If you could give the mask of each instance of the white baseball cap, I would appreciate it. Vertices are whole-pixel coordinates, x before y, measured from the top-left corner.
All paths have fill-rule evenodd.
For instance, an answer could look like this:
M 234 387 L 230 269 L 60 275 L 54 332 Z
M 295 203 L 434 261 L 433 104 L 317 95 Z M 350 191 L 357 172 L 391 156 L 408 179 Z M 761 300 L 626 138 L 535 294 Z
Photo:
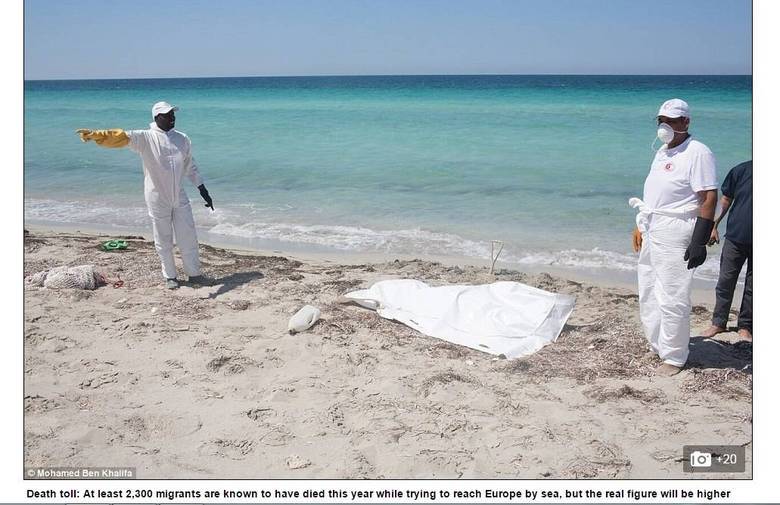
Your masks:
M 670 118 L 676 118 L 683 117 L 690 118 L 690 114 L 689 105 L 685 101 L 675 98 L 666 101 L 662 104 L 658 112 L 657 116 L 662 116 Z
M 177 111 L 180 109 L 164 101 L 161 101 L 154 104 L 152 108 L 152 116 L 153 118 L 160 114 L 165 114 L 172 110 Z

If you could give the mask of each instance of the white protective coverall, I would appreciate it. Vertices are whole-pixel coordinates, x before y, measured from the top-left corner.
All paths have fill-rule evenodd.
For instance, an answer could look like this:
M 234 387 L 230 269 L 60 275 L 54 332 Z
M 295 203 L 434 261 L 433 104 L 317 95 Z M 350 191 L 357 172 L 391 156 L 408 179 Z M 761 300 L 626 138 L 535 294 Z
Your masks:
M 641 319 L 645 335 L 651 347 L 665 363 L 681 367 L 687 362 L 690 336 L 691 288 L 694 270 L 688 270 L 684 257 L 691 240 L 700 205 L 697 192 L 718 188 L 714 156 L 705 145 L 689 137 L 680 145 L 670 149 L 663 145 L 656 154 L 645 182 L 643 200 L 631 198 L 628 203 L 639 210 L 635 220 L 643 239 L 638 262 L 638 289 Z
M 185 175 L 196 187 L 204 183 L 192 156 L 190 139 L 184 134 L 174 129 L 166 132 L 152 122 L 148 130 L 132 130 L 126 132 L 130 140 L 128 147 L 141 156 L 144 174 L 144 194 L 149 214 L 152 219 L 155 247 L 162 263 L 162 272 L 165 278 L 171 279 L 177 277 L 173 253 L 174 237 L 181 254 L 185 272 L 189 277 L 200 275 L 200 265 L 198 253 L 198 244 L 194 220 L 189 200 L 181 183 Z

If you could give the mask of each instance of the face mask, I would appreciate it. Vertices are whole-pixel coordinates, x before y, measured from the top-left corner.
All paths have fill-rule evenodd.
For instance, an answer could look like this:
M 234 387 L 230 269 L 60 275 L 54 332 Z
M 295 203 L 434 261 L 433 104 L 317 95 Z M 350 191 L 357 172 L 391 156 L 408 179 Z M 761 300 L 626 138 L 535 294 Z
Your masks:
M 658 125 L 657 134 L 658 139 L 665 144 L 667 144 L 673 140 L 675 132 L 671 126 L 666 123 L 662 123 Z
M 675 133 L 687 133 L 684 131 L 678 131 L 673 129 L 669 124 L 665 123 L 658 124 L 657 135 L 657 140 L 659 140 L 664 144 L 670 143 L 673 139 Z M 654 151 L 655 143 L 655 139 L 651 147 Z

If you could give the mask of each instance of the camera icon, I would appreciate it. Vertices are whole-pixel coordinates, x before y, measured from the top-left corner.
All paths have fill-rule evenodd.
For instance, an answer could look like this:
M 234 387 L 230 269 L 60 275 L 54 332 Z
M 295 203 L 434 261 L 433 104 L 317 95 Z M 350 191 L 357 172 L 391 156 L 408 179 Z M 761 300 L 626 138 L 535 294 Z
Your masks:
M 698 451 L 693 451 L 690 455 L 690 466 L 696 468 L 708 468 L 712 466 L 712 457 L 711 453 Z

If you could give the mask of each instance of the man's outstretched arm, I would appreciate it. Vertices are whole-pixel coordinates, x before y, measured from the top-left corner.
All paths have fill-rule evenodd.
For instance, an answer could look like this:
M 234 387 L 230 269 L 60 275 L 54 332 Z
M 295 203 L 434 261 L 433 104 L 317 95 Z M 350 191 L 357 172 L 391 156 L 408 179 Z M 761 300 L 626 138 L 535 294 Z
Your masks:
M 89 129 L 79 129 L 75 131 L 80 137 L 83 143 L 92 140 L 98 145 L 109 148 L 119 148 L 127 146 L 130 142 L 130 138 L 126 132 L 122 129 L 93 130 Z

